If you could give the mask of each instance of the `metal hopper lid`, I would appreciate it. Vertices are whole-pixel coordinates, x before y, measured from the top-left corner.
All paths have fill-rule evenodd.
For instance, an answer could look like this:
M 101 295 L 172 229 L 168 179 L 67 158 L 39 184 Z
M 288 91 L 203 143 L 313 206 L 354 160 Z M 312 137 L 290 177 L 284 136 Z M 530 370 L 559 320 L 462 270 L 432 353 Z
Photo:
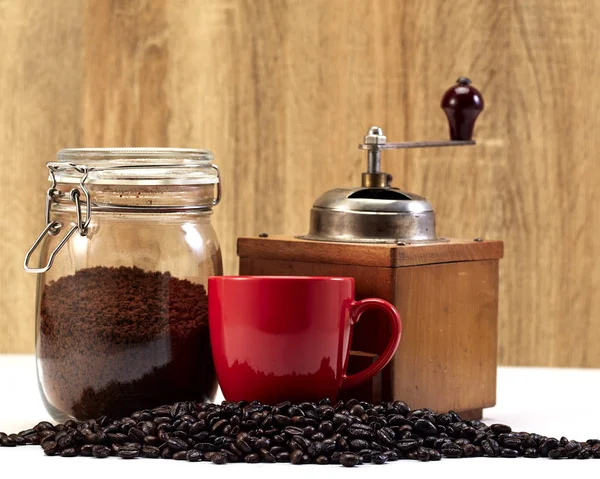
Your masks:
M 412 193 L 408 193 L 391 186 L 391 175 L 381 171 L 381 153 L 386 150 L 418 148 L 474 145 L 475 141 L 471 137 L 475 120 L 484 107 L 483 100 L 479 91 L 470 85 L 470 80 L 461 76 L 455 85 L 447 91 L 442 99 L 441 106 L 447 116 L 450 128 L 450 140 L 395 143 L 388 141 L 381 128 L 374 126 L 369 129 L 358 149 L 367 150 L 367 171 L 362 174 L 362 186 L 354 188 L 337 188 L 326 192 L 315 201 L 312 208 L 309 233 L 299 238 L 322 241 L 367 243 L 412 243 L 442 241 L 436 236 L 435 225 L 435 213 L 432 206 L 426 198 Z

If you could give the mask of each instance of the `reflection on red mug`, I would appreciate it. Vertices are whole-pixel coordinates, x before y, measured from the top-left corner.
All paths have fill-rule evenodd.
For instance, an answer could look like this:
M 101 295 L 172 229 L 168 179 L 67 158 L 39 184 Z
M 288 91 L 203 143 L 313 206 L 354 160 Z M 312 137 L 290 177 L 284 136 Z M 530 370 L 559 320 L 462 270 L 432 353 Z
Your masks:
M 402 324 L 398 311 L 389 303 L 380 299 L 354 300 L 354 278 L 331 277 L 228 276 L 209 277 L 208 287 L 211 346 L 218 379 L 225 399 L 230 401 L 253 400 L 274 404 L 286 400 L 297 402 L 319 400 L 325 398 L 335 399 L 341 389 L 350 388 L 372 377 L 388 364 L 400 343 Z M 346 371 L 348 364 L 353 324 L 357 322 L 363 312 L 374 309 L 382 310 L 387 314 L 391 327 L 390 341 L 377 361 L 361 372 L 347 376 Z

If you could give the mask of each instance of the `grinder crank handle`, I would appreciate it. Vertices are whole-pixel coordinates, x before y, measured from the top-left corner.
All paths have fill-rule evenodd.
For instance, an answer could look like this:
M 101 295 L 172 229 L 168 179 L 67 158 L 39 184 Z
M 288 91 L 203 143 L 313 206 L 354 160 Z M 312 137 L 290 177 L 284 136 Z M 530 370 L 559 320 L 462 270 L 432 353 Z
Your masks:
M 465 77 L 459 77 L 455 85 L 446 91 L 441 101 L 441 107 L 444 111 L 447 117 L 449 124 L 451 141 L 471 141 L 472 137 L 475 121 L 480 112 L 484 109 L 484 103 L 483 98 L 478 90 L 471 85 L 471 80 Z
M 371 157 L 369 161 L 369 173 L 375 173 L 379 172 L 377 156 L 380 150 L 437 147 L 474 145 L 475 142 L 472 137 L 475 121 L 479 114 L 484 108 L 484 103 L 482 95 L 475 87 L 471 86 L 471 81 L 465 77 L 459 77 L 455 85 L 446 91 L 441 100 L 441 106 L 448 119 L 451 140 L 408 142 L 389 142 L 380 127 L 374 126 L 369 129 L 359 149 L 368 150 Z

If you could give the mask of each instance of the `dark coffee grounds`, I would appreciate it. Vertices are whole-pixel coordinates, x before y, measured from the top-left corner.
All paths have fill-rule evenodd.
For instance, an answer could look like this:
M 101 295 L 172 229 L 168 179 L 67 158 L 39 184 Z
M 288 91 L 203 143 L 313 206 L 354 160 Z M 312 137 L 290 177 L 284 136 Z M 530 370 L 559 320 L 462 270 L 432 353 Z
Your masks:
M 48 284 L 43 292 L 40 305 L 38 346 L 40 382 L 48 407 L 56 418 L 70 416 L 83 419 L 106 415 L 121 417 L 134 411 L 180 400 L 211 400 L 216 392 L 216 376 L 212 360 L 208 324 L 208 302 L 205 288 L 201 285 L 173 277 L 170 273 L 147 272 L 135 267 L 95 267 L 81 270 L 71 276 L 66 276 Z

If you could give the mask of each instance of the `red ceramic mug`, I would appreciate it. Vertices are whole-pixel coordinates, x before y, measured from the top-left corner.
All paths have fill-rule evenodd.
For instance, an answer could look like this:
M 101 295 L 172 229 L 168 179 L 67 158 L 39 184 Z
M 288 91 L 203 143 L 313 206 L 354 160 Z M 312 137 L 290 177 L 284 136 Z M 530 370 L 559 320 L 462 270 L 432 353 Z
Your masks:
M 209 322 L 212 351 L 218 379 L 224 396 L 228 401 L 253 400 L 273 404 L 286 400 L 297 402 L 319 400 L 323 398 L 335 399 L 341 389 L 350 388 L 372 377 L 388 364 L 397 349 L 401 336 L 402 326 L 399 314 L 391 304 L 381 299 L 354 300 L 354 278 L 329 277 L 229 276 L 209 277 L 208 287 L 209 305 Z M 391 327 L 390 341 L 380 357 L 366 369 L 356 374 L 346 376 L 353 326 L 367 310 L 381 310 L 387 313 Z

